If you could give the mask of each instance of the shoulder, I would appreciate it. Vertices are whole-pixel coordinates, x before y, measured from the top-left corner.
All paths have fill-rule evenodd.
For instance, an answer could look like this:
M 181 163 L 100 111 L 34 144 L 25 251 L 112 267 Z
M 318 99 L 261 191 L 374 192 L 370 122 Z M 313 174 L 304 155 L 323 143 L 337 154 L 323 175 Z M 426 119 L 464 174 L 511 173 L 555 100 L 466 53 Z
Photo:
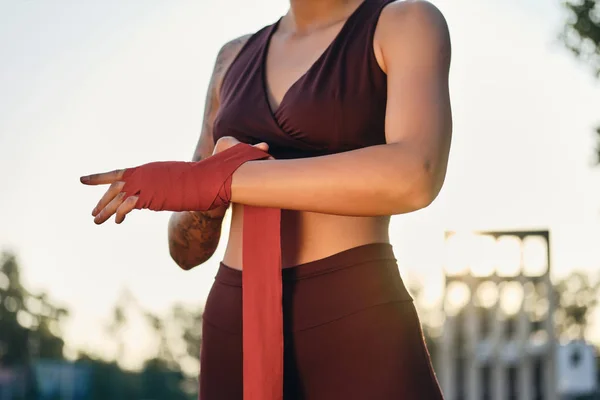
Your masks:
M 211 85 L 214 90 L 216 98 L 218 98 L 223 80 L 223 77 L 233 61 L 248 41 L 254 34 L 247 34 L 229 41 L 222 45 L 217 55 L 211 79 L 212 84 Z
M 223 73 L 235 58 L 244 46 L 253 35 L 251 34 L 247 34 L 229 41 L 222 45 L 217 55 L 215 67 L 215 75 L 222 75 Z
M 433 4 L 424 0 L 400 0 L 391 2 L 383 8 L 377 25 L 375 41 L 382 53 L 386 54 L 402 52 L 405 56 L 407 52 L 418 51 L 422 53 L 432 52 L 449 60 L 451 51 L 449 30 L 447 22 L 441 11 Z
M 431 31 L 437 34 L 449 36 L 446 20 L 441 11 L 433 4 L 425 0 L 398 0 L 390 3 L 384 7 L 381 13 L 379 24 L 386 29 L 392 29 L 400 32 L 413 30 L 418 28 Z

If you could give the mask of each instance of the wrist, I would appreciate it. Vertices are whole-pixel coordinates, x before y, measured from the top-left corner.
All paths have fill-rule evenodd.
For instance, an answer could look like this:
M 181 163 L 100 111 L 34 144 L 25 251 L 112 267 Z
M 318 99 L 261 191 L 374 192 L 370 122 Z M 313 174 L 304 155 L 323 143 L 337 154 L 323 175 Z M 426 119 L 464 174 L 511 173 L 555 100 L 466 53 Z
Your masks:
M 261 174 L 255 168 L 265 161 L 261 160 L 255 160 L 246 162 L 236 169 L 232 175 L 231 188 L 231 202 L 236 203 L 248 204 L 248 193 L 253 191 L 250 189 L 257 183 L 252 180 L 256 179 Z

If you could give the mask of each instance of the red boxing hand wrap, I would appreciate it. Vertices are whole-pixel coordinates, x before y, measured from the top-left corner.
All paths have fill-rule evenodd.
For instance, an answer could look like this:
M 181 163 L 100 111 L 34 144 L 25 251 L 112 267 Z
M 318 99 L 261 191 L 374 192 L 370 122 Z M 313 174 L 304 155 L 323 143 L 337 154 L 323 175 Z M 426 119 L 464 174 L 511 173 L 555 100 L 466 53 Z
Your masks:
M 154 162 L 125 170 L 122 179 L 125 183 L 121 192 L 125 192 L 125 198 L 132 196 L 138 196 L 135 208 L 140 209 L 150 209 L 156 211 L 207 211 L 229 203 L 231 198 L 231 176 L 239 166 L 248 161 L 268 158 L 269 154 L 255 147 L 243 143 L 239 143 L 219 153 L 198 162 Z
M 242 276 L 243 326 L 243 366 L 244 400 L 283 400 L 283 322 L 281 268 L 280 209 L 243 205 L 243 272 Z M 136 194 L 139 198 L 135 207 L 141 209 L 180 211 L 206 211 L 228 203 L 231 199 L 231 176 L 237 168 L 247 161 L 269 158 L 269 154 L 255 147 L 241 143 L 199 162 L 156 162 L 125 170 L 122 180 L 126 182 L 122 190 L 128 197 Z

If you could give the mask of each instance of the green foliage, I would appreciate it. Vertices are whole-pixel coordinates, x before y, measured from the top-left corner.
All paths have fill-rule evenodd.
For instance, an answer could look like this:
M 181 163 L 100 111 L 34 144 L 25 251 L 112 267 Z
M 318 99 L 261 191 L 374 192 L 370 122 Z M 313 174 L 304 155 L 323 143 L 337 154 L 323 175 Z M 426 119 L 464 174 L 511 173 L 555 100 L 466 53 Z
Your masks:
M 133 310 L 141 313 L 158 338 L 157 352 L 147 360 L 140 372 L 123 370 L 116 361 L 106 361 L 83 353 L 77 362 L 91 367 L 91 400 L 164 400 L 190 400 L 196 397 L 197 380 L 195 375 L 183 372 L 182 365 L 199 361 L 201 338 L 202 309 L 175 305 L 166 316 L 161 317 L 142 309 L 127 291 L 115 305 L 112 318 L 107 331 L 109 337 L 117 343 L 119 348 L 118 357 L 123 353 L 122 333 L 126 331 L 129 313 Z M 67 311 L 50 303 L 46 295 L 33 295 L 23 287 L 16 258 L 13 254 L 3 253 L 0 259 L 0 366 L 19 366 L 26 371 L 34 357 L 62 360 L 63 341 L 60 336 L 60 321 L 67 316 Z M 593 280 L 585 273 L 575 272 L 555 284 L 558 303 L 556 321 L 559 334 L 568 338 L 583 337 L 589 322 L 589 317 L 597 307 L 600 296 L 600 279 Z M 436 357 L 436 339 L 441 335 L 439 310 L 421 305 L 422 286 L 411 285 L 411 292 L 416 300 L 423 326 L 423 331 L 433 358 Z M 25 398 L 35 399 L 35 384 Z
M 554 284 L 554 293 L 557 306 L 554 318 L 557 334 L 563 339 L 585 339 L 586 332 L 590 325 L 590 319 L 600 303 L 600 275 L 595 276 L 579 271 L 575 271 Z M 434 344 L 443 333 L 440 322 L 444 318 L 440 314 L 441 310 L 440 305 L 425 306 L 422 301 L 423 286 L 418 282 L 410 282 L 410 290 L 420 315 L 425 337 L 433 352 L 435 352 Z M 477 313 L 485 311 L 476 307 Z
M 201 307 L 189 309 L 181 305 L 175 305 L 172 310 L 171 319 L 173 323 L 180 327 L 181 337 L 186 346 L 186 356 L 195 360 L 199 363 L 201 343 L 202 319 L 203 310 Z
M 569 11 L 569 17 L 566 23 L 562 36 L 565 45 L 579 58 L 583 61 L 589 64 L 596 76 L 600 78 L 600 0 L 566 0 L 564 4 Z M 598 143 L 596 150 L 596 161 L 600 164 L 600 126 L 596 131 Z
M 32 294 L 22 284 L 19 266 L 15 255 L 5 252 L 0 255 L 0 366 L 17 371 L 25 377 L 26 389 L 25 399 L 37 399 L 35 379 L 32 368 L 37 358 L 58 361 L 64 360 L 63 351 L 64 343 L 61 335 L 60 324 L 68 314 L 66 310 L 51 303 L 45 294 Z M 83 353 L 77 362 L 91 367 L 91 395 L 89 400 L 194 400 L 197 383 L 196 377 L 190 378 L 182 373 L 179 363 L 181 356 L 173 354 L 167 336 L 166 326 L 177 326 L 181 335 L 181 340 L 197 341 L 183 346 L 193 351 L 199 348 L 199 332 L 189 332 L 199 327 L 194 321 L 201 321 L 201 310 L 190 311 L 178 305 L 167 318 L 163 319 L 148 313 L 147 316 L 160 340 L 160 345 L 156 355 L 146 361 L 141 371 L 127 371 L 122 369 L 116 361 L 105 361 Z M 109 337 L 116 341 L 119 347 L 118 358 L 122 355 L 124 347 L 120 337 L 127 325 L 127 309 L 136 303 L 130 294 L 126 293 L 115 306 L 112 321 L 108 329 Z M 187 352 L 183 356 L 192 357 Z M 193 358 L 197 359 L 199 355 L 195 354 Z
M 160 360 L 166 367 L 176 370 L 182 365 L 199 365 L 203 307 L 192 307 L 176 304 L 164 315 L 158 315 L 143 308 L 136 300 L 131 293 L 124 291 L 119 298 L 113 309 L 113 317 L 107 328 L 108 336 L 117 344 L 118 352 L 118 358 L 122 357 L 124 353 L 123 335 L 128 329 L 128 319 L 135 314 L 144 318 L 148 326 L 153 332 L 158 341 L 155 354 L 151 354 L 150 359 Z M 187 370 L 188 376 L 196 378 L 198 373 Z
M 555 320 L 558 334 L 563 337 L 570 339 L 583 339 L 585 336 L 585 332 L 588 327 L 590 317 L 598 305 L 600 294 L 600 280 L 591 278 L 588 274 L 578 271 L 576 271 L 560 281 L 555 285 L 555 290 L 558 296 L 558 304 Z
M 91 367 L 92 374 L 89 400 L 103 400 L 107 399 L 118 400 L 191 400 L 196 398 L 194 393 L 188 393 L 184 388 L 185 378 L 179 370 L 174 370 L 161 360 L 155 359 L 148 360 L 140 372 L 122 370 L 117 363 L 100 360 L 86 354 L 82 354 L 77 362 Z
M 32 294 L 24 288 L 21 282 L 19 267 L 15 255 L 3 252 L 0 256 L 0 365 L 10 366 L 27 364 L 32 357 L 63 359 L 63 341 L 61 337 L 60 326 L 62 321 L 68 314 L 66 309 L 53 305 L 47 298 L 45 294 Z
M 600 77 L 600 0 L 568 0 L 563 4 L 570 12 L 563 34 L 563 38 L 567 47 L 578 57 L 590 65 L 598 77 Z
M 162 360 L 156 358 L 147 361 L 141 375 L 141 381 L 143 390 L 142 395 L 142 399 L 155 399 L 184 400 L 188 399 L 189 395 L 184 392 L 185 377 L 179 369 L 173 369 Z

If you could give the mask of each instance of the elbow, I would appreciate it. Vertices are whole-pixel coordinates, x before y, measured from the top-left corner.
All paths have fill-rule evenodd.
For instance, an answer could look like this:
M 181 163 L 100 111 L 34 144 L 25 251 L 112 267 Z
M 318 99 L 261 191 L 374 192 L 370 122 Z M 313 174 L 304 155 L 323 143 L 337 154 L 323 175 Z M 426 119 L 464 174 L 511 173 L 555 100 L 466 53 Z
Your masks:
M 170 246 L 170 255 L 172 259 L 176 264 L 179 268 L 185 271 L 188 271 L 202 264 L 207 260 L 197 259 L 192 259 L 188 257 L 179 249 Z
M 412 204 L 415 211 L 428 207 L 436 198 L 439 191 L 436 191 L 433 185 L 425 185 L 421 188 L 415 191 L 413 195 L 414 198 Z
M 179 213 L 174 213 L 169 221 L 167 238 L 169 251 L 170 256 L 179 268 L 186 271 L 193 269 L 206 261 L 211 257 L 218 243 L 218 236 L 215 243 L 198 243 L 196 236 L 193 233 L 194 230 L 189 221 L 181 220 L 187 215 Z
M 170 256 L 171 258 L 179 268 L 185 271 L 188 271 L 192 269 L 197 266 L 185 257 L 183 257 L 177 249 L 175 249 L 170 246 Z
M 218 242 L 214 243 L 198 243 L 191 249 L 187 244 L 183 246 L 175 240 L 169 240 L 169 251 L 172 259 L 183 271 L 188 271 L 204 263 L 210 259 L 215 252 Z
M 396 202 L 395 206 L 396 214 L 402 214 L 417 211 L 425 208 L 429 206 L 434 200 L 436 196 L 433 193 L 429 188 L 425 187 L 423 188 L 414 188 L 408 193 L 405 192 Z
M 211 256 L 204 253 L 200 254 L 197 252 L 192 252 L 186 244 L 188 243 L 175 240 L 169 234 L 169 253 L 171 258 L 179 268 L 185 271 L 189 271 L 204 262 Z
M 191 263 L 189 263 L 181 262 L 175 259 L 174 260 L 175 262 L 180 269 L 184 271 L 188 271 L 198 266 Z
M 441 189 L 443 183 L 443 179 L 436 179 L 432 176 L 428 175 L 415 180 L 409 185 L 396 185 L 396 192 L 391 196 L 393 199 L 393 214 L 403 214 L 420 210 L 425 208 L 432 204 L 437 197 Z
M 188 271 L 194 268 L 195 266 L 196 265 L 181 263 L 176 261 L 176 263 L 180 268 L 180 269 L 184 271 Z
M 180 269 L 184 271 L 188 271 L 194 268 L 200 264 L 196 265 L 191 263 L 182 263 L 176 262 Z

